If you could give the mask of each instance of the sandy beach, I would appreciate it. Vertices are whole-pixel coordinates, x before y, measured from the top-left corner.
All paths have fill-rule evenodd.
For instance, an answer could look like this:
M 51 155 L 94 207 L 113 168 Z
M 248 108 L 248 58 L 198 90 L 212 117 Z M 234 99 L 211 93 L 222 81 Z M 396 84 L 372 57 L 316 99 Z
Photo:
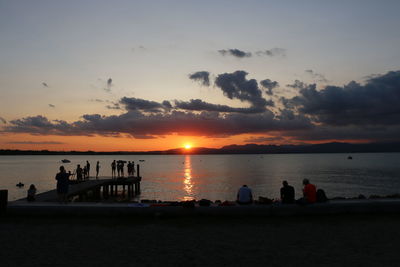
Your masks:
M 381 215 L 340 215 L 277 217 L 271 218 L 191 217 L 184 218 L 114 217 L 103 218 L 94 216 L 82 217 L 21 216 L 0 218 L 0 227 L 1 245 L 0 254 L 2 266 L 177 266 L 354 266 L 398 266 L 400 259 L 397 242 L 400 238 L 400 215 L 383 214 Z

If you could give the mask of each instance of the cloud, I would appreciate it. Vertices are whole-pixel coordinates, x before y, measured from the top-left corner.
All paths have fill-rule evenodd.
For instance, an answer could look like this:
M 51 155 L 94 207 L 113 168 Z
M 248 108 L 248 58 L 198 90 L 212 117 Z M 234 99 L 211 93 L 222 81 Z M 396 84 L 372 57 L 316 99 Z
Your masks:
M 108 109 L 115 110 L 120 110 L 121 108 L 119 104 L 120 103 L 113 103 L 110 105 L 106 105 L 107 110 Z
M 236 99 L 250 104 L 249 107 L 232 107 L 227 105 L 215 104 L 198 99 L 187 101 L 166 101 L 159 102 L 136 98 L 124 97 L 115 103 L 108 100 L 104 102 L 120 106 L 123 114 L 107 116 L 99 114 L 85 114 L 78 120 L 71 122 L 60 120 L 50 120 L 44 116 L 31 116 L 12 120 L 1 127 L 0 133 L 26 133 L 35 135 L 88 136 L 129 136 L 140 139 L 157 138 L 172 134 L 214 137 L 229 136 L 242 134 L 265 135 L 264 137 L 253 137 L 254 142 L 273 142 L 282 139 L 286 143 L 303 141 L 330 140 L 400 141 L 400 71 L 392 71 L 385 74 L 372 77 L 362 84 L 353 81 L 343 86 L 327 85 L 318 90 L 315 84 L 307 84 L 298 80 L 288 86 L 297 89 L 297 95 L 289 98 L 280 97 L 280 105 L 270 107 L 271 103 L 262 97 L 262 92 L 256 80 L 246 78 L 248 74 L 244 70 L 231 73 L 224 73 L 217 76 L 214 84 L 222 90 L 223 94 L 230 99 Z M 259 82 L 263 88 L 275 88 L 275 82 L 267 79 Z
M 214 104 L 202 101 L 201 99 L 191 99 L 189 102 L 185 101 L 175 101 L 175 108 L 179 109 L 195 111 L 204 111 L 225 112 L 250 113 L 261 113 L 265 111 L 265 108 L 256 107 L 244 108 L 238 108 L 232 107 L 225 105 Z
M 42 85 L 45 87 L 49 88 L 48 84 L 46 82 L 42 82 Z
M 88 101 L 93 102 L 103 103 L 104 101 L 105 100 L 97 99 L 91 99 Z
M 113 86 L 113 82 L 112 78 L 109 78 L 106 83 L 106 87 L 103 89 L 107 92 L 111 92 L 111 87 Z
M 44 144 L 51 145 L 66 144 L 64 142 L 52 141 L 13 141 L 11 142 L 7 142 L 7 144 L 29 144 L 40 145 Z
M 267 143 L 279 141 L 287 141 L 281 136 L 267 136 L 269 137 L 261 136 L 253 136 L 255 137 L 250 137 L 245 140 L 245 142 L 258 143 Z
M 251 52 L 247 52 L 237 49 L 225 49 L 221 50 L 218 50 L 219 53 L 224 56 L 229 55 L 239 58 L 250 57 L 252 56 L 252 54 Z
M 310 116 L 315 122 L 330 125 L 340 126 L 353 125 L 365 126 L 370 125 L 396 125 L 400 124 L 400 71 L 392 71 L 383 75 L 372 78 L 362 85 L 353 81 L 341 87 L 328 85 L 318 92 L 315 85 L 308 85 L 299 82 L 297 87 L 300 88 L 299 95 L 285 101 L 287 106 L 295 109 L 301 113 Z
M 261 50 L 256 52 L 257 55 L 260 56 L 266 55 L 267 56 L 272 57 L 281 56 L 279 57 L 284 57 L 286 56 L 286 52 L 287 50 L 283 48 L 271 48 L 273 49 Z
M 7 121 L 2 117 L 0 117 L 0 122 L 4 123 L 2 124 L 7 124 Z
M 125 106 L 126 110 L 138 110 L 148 112 L 154 112 L 152 113 L 162 112 L 167 109 L 171 108 L 171 104 L 167 101 L 165 101 L 162 103 L 131 97 L 132 98 L 124 97 L 120 100 L 120 102 L 119 103 Z
M 315 89 L 316 85 L 315 84 L 309 85 L 305 84 L 307 83 L 302 82 L 299 80 L 295 80 L 293 84 L 287 84 L 287 86 L 293 88 L 298 89 L 302 89 L 306 88 L 310 86 L 313 86 Z
M 248 73 L 244 71 L 237 71 L 232 73 L 226 73 L 218 75 L 215 81 L 215 85 L 222 90 L 224 95 L 231 99 L 238 99 L 243 102 L 244 101 L 249 102 L 255 107 L 259 107 L 272 106 L 275 104 L 270 100 L 268 101 L 262 97 L 262 92 L 258 86 L 257 80 L 253 79 L 247 80 L 246 77 Z
M 54 108 L 55 108 L 55 105 L 51 104 L 48 104 L 49 107 Z
M 316 79 L 314 80 L 318 82 L 322 82 L 324 83 L 329 82 L 323 74 L 317 73 L 314 71 L 310 69 L 304 71 L 306 72 L 306 73 L 310 75 L 313 79 Z
M 199 71 L 194 73 L 193 73 L 189 75 L 189 79 L 200 82 L 202 86 L 210 86 L 210 82 L 209 77 L 210 73 L 206 71 Z
M 266 79 L 261 81 L 260 82 L 261 86 L 267 89 L 266 91 L 267 95 L 273 95 L 273 91 L 272 90 L 280 85 L 279 84 L 277 81 L 271 81 L 270 79 Z
M 243 114 L 239 113 L 221 114 L 218 112 L 202 112 L 198 113 L 177 111 L 176 110 L 166 113 L 144 113 L 137 110 L 133 110 L 120 115 L 102 116 L 99 114 L 89 114 L 83 115 L 81 120 L 70 123 L 58 120 L 50 121 L 45 117 L 42 116 L 28 117 L 16 120 L 10 121 L 10 125 L 3 128 L 3 132 L 22 133 L 28 133 L 38 135 L 80 135 L 91 136 L 95 135 L 112 136 L 120 136 L 124 134 L 128 134 L 132 136 L 160 136 L 173 134 L 203 136 L 227 136 L 246 133 L 256 133 L 272 131 L 288 131 L 302 129 L 310 127 L 310 122 L 295 118 L 291 120 L 277 119 L 273 113 L 267 110 L 263 113 L 253 114 Z

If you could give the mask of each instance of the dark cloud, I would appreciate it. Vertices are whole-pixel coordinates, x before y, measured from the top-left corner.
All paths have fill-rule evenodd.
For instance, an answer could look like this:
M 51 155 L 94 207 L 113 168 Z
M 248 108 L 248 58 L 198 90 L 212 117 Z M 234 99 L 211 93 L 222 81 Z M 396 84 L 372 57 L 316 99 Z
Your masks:
M 107 80 L 106 87 L 103 89 L 107 92 L 111 92 L 111 89 L 113 85 L 113 81 L 112 78 L 110 78 Z
M 119 104 L 120 103 L 113 103 L 110 105 L 106 105 L 106 108 L 109 109 L 116 110 L 120 110 L 121 108 Z
M 304 71 L 306 72 L 306 73 L 311 76 L 314 80 L 318 82 L 322 82 L 324 83 L 328 82 L 328 81 L 324 75 L 316 72 L 310 69 Z
M 48 84 L 46 82 L 42 82 L 42 85 L 45 87 L 49 88 Z
M 261 113 L 265 111 L 265 108 L 256 107 L 244 108 L 238 108 L 232 107 L 225 105 L 213 104 L 206 102 L 203 101 L 199 99 L 192 99 L 188 102 L 184 101 L 175 101 L 175 108 L 179 109 L 195 111 L 204 111 L 225 112 L 250 113 Z
M 194 73 L 193 73 L 189 75 L 189 78 L 195 81 L 201 82 L 200 83 L 204 86 L 210 86 L 210 81 L 209 77 L 210 73 L 206 71 L 199 71 Z
M 251 52 L 247 52 L 237 49 L 225 49 L 221 50 L 218 50 L 219 53 L 224 56 L 229 55 L 239 58 L 250 57 L 252 56 L 252 54 Z
M 97 99 L 91 99 L 88 101 L 93 102 L 103 103 L 104 101 L 105 100 Z
M 285 141 L 285 138 L 281 136 L 267 136 L 269 137 L 261 136 L 253 136 L 255 137 L 250 137 L 245 140 L 245 142 L 258 143 L 267 143 L 279 141 Z
M 7 144 L 29 144 L 40 145 L 44 144 L 51 145 L 66 144 L 64 142 L 52 141 L 13 141 L 11 142 L 7 142 Z
M 266 79 L 261 81 L 260 82 L 261 86 L 267 89 L 265 92 L 269 95 L 273 95 L 273 91 L 272 90 L 280 85 L 279 84 L 277 81 L 271 81 L 270 79 Z
M 162 103 L 131 97 L 132 98 L 124 97 L 120 100 L 120 102 L 119 103 L 125 106 L 126 110 L 138 110 L 148 112 L 154 112 L 152 113 L 162 112 L 171 107 L 171 105 L 167 100 Z
M 31 116 L 20 119 L 12 120 L 9 123 L 9 125 L 2 129 L 6 132 L 23 133 L 28 133 L 40 135 L 71 135 L 74 133 L 73 129 L 70 124 L 62 120 L 58 120 L 50 121 L 44 116 L 39 115 L 37 116 Z M 84 132 L 79 135 L 90 135 L 89 133 L 85 134 Z
M 50 120 L 43 116 L 33 116 L 12 120 L 2 127 L 1 133 L 27 133 L 35 135 L 91 136 L 95 135 L 110 136 L 131 136 L 135 138 L 146 139 L 157 138 L 171 134 L 216 137 L 244 134 L 260 135 L 265 133 L 265 137 L 253 137 L 252 142 L 273 142 L 282 140 L 286 143 L 304 141 L 327 140 L 396 141 L 400 139 L 400 71 L 394 71 L 381 75 L 372 77 L 363 84 L 351 82 L 343 86 L 326 86 L 318 90 L 315 84 L 307 84 L 298 80 L 289 86 L 297 89 L 298 96 L 287 98 L 281 97 L 281 105 L 270 108 L 271 103 L 262 97 L 262 92 L 255 79 L 246 79 L 247 74 L 244 70 L 221 74 L 215 79 L 215 84 L 229 99 L 238 99 L 251 105 L 247 108 L 239 108 L 209 103 L 199 99 L 193 99 L 189 101 L 158 102 L 135 98 L 124 97 L 118 102 L 104 101 L 111 104 L 117 104 L 126 110 L 120 115 L 104 116 L 97 114 L 86 114 L 76 121 Z M 274 81 L 265 80 L 259 83 L 265 88 L 274 88 Z
M 215 81 L 215 85 L 223 91 L 224 95 L 231 99 L 238 99 L 241 101 L 246 101 L 251 103 L 255 107 L 259 107 L 272 106 L 275 104 L 271 101 L 272 100 L 268 101 L 262 97 L 262 92 L 258 86 L 257 80 L 253 79 L 247 80 L 246 77 L 248 73 L 244 71 L 237 71 L 233 73 L 226 73 L 218 75 Z
M 288 120 L 277 119 L 273 113 L 269 111 L 257 114 L 252 114 L 230 113 L 223 115 L 218 112 L 205 112 L 195 113 L 178 111 L 174 110 L 168 113 L 143 113 L 136 110 L 132 110 L 120 115 L 106 116 L 102 116 L 98 114 L 84 115 L 81 120 L 70 123 L 58 120 L 50 121 L 44 116 L 28 117 L 11 121 L 9 126 L 3 127 L 3 132 L 23 133 L 27 133 L 39 135 L 83 135 L 90 136 L 94 135 L 113 136 L 117 136 L 123 134 L 128 134 L 132 136 L 159 136 L 172 134 L 206 136 L 226 136 L 247 133 L 256 133 L 272 131 L 288 131 L 309 128 L 311 123 L 300 121 L 296 119 Z
M 312 87 L 316 88 L 316 84 L 308 85 L 305 83 L 298 80 L 295 80 L 293 84 L 287 84 L 287 86 L 293 88 L 298 89 L 302 89 L 306 88 L 310 86 L 314 86 Z
M 2 117 L 0 117 L 0 122 L 4 123 L 2 124 L 7 124 L 7 121 Z
M 282 48 L 273 48 L 271 49 L 258 51 L 255 53 L 259 56 L 261 56 L 265 55 L 271 57 L 279 56 L 284 57 L 286 56 L 286 49 Z
M 292 98 L 286 101 L 287 106 L 297 109 L 298 112 L 309 116 L 316 122 L 328 125 L 344 126 L 347 125 L 360 125 L 364 126 L 371 125 L 395 125 L 400 124 L 400 87 L 400 71 L 393 71 L 380 76 L 372 78 L 362 85 L 353 81 L 342 87 L 334 86 L 327 86 L 318 92 L 315 85 L 306 85 L 303 83 L 298 85 L 300 95 Z
M 54 108 L 55 108 L 55 105 L 51 104 L 48 104 L 49 107 Z

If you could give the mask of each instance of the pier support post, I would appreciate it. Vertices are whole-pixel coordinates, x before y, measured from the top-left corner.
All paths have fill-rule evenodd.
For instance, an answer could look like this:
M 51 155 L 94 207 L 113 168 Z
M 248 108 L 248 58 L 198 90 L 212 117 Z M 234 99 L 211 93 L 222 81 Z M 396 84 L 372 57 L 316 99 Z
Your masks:
M 8 195 L 8 190 L 0 190 L 0 214 L 4 214 L 5 213 L 7 209 Z

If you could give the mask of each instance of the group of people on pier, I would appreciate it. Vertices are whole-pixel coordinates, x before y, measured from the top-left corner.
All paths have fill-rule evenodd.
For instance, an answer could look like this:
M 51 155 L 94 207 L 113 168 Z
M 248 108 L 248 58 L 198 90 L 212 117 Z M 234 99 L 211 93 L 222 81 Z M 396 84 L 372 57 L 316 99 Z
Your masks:
M 133 161 L 128 161 L 128 162 L 121 160 L 117 160 L 119 161 L 114 160 L 111 164 L 112 176 L 112 178 L 119 178 L 124 177 L 125 162 L 126 163 L 127 163 L 127 175 L 129 176 L 133 176 L 135 172 L 135 165 Z
M 289 185 L 287 181 L 282 182 L 283 187 L 280 190 L 281 204 L 292 204 L 296 203 L 301 205 L 310 204 L 318 202 L 326 202 L 327 198 L 324 191 L 321 189 L 317 190 L 315 185 L 310 183 L 309 179 L 303 179 L 303 196 L 296 200 L 295 197 L 295 190 L 293 186 Z M 242 205 L 251 204 L 253 203 L 253 196 L 252 191 L 247 185 L 243 185 L 239 190 L 237 194 L 237 203 Z

